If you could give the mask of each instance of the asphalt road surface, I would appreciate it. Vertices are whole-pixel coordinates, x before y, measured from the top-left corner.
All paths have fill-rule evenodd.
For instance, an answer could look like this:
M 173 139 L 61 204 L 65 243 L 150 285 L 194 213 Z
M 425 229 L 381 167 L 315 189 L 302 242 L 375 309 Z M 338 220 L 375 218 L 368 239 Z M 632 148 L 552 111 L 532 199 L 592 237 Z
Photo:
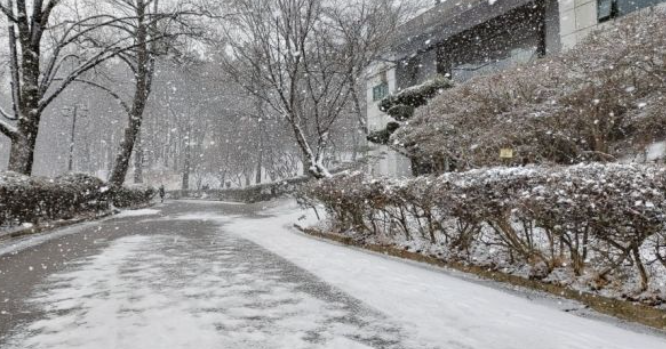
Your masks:
M 0 348 L 302 348 L 406 348 L 401 341 L 408 334 L 381 314 L 276 255 L 251 242 L 224 231 L 224 222 L 210 218 L 220 214 L 251 217 L 260 209 L 256 206 L 173 202 L 156 208 L 159 212 L 140 211 L 148 214 L 115 218 L 66 229 L 37 244 L 33 236 L 17 243 L 0 257 Z

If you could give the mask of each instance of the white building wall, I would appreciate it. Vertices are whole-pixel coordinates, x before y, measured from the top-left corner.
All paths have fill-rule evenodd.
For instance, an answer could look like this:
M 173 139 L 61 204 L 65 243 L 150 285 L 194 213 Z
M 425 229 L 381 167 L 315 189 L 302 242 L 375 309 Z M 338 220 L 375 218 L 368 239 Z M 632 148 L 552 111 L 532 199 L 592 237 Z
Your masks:
M 396 71 L 394 65 L 382 62 L 371 66 L 368 70 L 368 76 L 366 86 L 367 114 L 369 132 L 379 131 L 385 128 L 388 122 L 394 121 L 391 117 L 380 111 L 378 105 L 379 101 L 373 101 L 373 88 L 381 83 L 385 80 L 388 84 L 389 89 L 389 93 L 395 93 L 397 89 Z M 411 163 L 409 159 L 389 147 L 368 142 L 369 152 L 369 158 L 368 171 L 371 175 L 391 177 L 406 177 L 411 176 Z
M 584 39 L 590 32 L 596 28 L 598 24 L 597 17 L 597 0 L 560 0 L 559 4 L 561 45 L 564 50 L 571 48 Z
M 603 26 L 611 26 L 614 21 L 623 17 L 613 19 L 603 23 L 598 23 L 597 6 L 597 0 L 559 0 L 560 27 L 560 39 L 563 50 L 570 49 L 583 40 L 593 31 Z M 655 6 L 658 8 L 666 9 L 666 2 Z M 654 8 L 646 8 L 639 11 L 650 11 Z

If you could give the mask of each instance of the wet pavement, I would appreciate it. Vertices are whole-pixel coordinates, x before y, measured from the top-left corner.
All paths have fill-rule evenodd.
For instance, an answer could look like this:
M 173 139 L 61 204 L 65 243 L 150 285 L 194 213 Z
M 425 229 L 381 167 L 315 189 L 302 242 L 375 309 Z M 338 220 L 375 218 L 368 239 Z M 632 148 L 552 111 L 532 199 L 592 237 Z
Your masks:
M 320 280 L 315 276 L 248 240 L 225 230 L 225 222 L 234 219 L 249 219 L 261 213 L 261 206 L 212 203 L 174 202 L 154 208 L 160 213 L 112 219 L 90 223 L 57 232 L 36 245 L 34 236 L 13 243 L 18 249 L 0 245 L 0 348 L 291 348 L 406 348 L 403 340 L 411 335 L 381 313 Z

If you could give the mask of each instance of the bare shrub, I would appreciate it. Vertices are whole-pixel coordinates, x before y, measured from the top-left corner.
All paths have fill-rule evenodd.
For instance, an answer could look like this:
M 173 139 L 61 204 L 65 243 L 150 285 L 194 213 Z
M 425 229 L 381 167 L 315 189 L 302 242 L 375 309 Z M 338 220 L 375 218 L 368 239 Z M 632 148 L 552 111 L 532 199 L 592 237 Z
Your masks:
M 360 173 L 348 174 L 305 186 L 302 194 L 310 200 L 325 205 L 335 229 L 369 243 L 384 243 L 400 246 L 421 246 L 430 253 L 443 250 L 444 258 L 495 267 L 529 268 L 528 277 L 545 279 L 557 268 L 572 271 L 572 282 L 586 283 L 593 288 L 601 288 L 612 281 L 622 283 L 634 279 L 639 281 L 635 287 L 627 284 L 628 293 L 639 294 L 649 289 L 652 273 L 645 265 L 647 260 L 666 259 L 662 248 L 666 218 L 666 171 L 658 167 L 599 163 L 569 167 L 531 167 L 482 169 L 400 181 L 388 179 L 371 179 Z M 666 265 L 659 273 L 666 274 Z

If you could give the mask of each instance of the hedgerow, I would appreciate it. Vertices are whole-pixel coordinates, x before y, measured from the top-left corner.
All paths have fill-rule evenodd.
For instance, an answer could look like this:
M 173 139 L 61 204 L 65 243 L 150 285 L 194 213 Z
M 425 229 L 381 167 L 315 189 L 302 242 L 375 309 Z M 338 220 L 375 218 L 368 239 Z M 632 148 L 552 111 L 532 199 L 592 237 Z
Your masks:
M 658 283 L 666 281 L 666 245 L 664 241 L 666 226 L 666 170 L 653 166 L 585 164 L 566 168 L 556 167 L 528 167 L 483 169 L 457 173 L 448 173 L 438 177 L 421 177 L 403 181 L 370 178 L 360 173 L 344 175 L 309 184 L 302 193 L 303 200 L 312 205 L 320 203 L 327 209 L 334 230 L 354 237 L 363 242 L 407 247 L 448 260 L 468 263 L 520 274 L 530 278 L 608 292 L 622 291 L 626 297 L 636 297 L 646 301 L 661 303 L 666 295 Z
M 128 186 L 112 188 L 111 193 L 111 199 L 114 206 L 120 208 L 126 208 L 134 206 L 148 204 L 157 193 L 154 187 L 143 185 L 132 185 Z
M 154 195 L 154 189 L 148 187 L 140 188 L 112 188 L 98 178 L 86 175 L 77 174 L 51 178 L 26 176 L 10 172 L 0 174 L 0 225 L 13 225 L 25 223 L 36 223 L 61 219 L 69 219 L 81 214 L 110 210 L 112 206 L 123 208 L 149 203 Z

